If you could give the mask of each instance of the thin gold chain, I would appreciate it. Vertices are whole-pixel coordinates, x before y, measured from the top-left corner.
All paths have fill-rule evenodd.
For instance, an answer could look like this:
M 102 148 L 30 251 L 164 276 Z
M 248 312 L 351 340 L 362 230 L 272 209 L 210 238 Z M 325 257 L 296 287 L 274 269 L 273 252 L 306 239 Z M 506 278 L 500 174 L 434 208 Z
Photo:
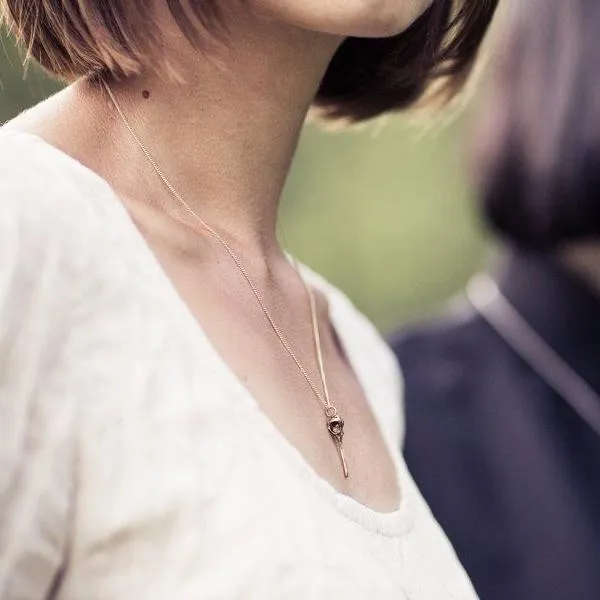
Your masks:
M 314 293 L 302 275 L 297 262 L 294 258 L 295 269 L 307 293 L 309 300 L 315 350 L 323 392 L 318 389 L 308 372 L 297 356 L 292 346 L 272 316 L 257 286 L 253 281 L 243 263 L 238 255 L 220 233 L 211 226 L 194 211 L 172 184 L 156 162 L 152 154 L 131 125 L 108 83 L 102 82 L 121 120 L 137 145 L 146 157 L 156 173 L 173 196 L 195 221 L 199 223 L 225 250 L 250 288 L 266 319 L 287 353 L 292 359 L 318 401 L 323 405 L 327 418 L 337 417 L 337 410 L 330 398 L 324 364 L 322 346 Z

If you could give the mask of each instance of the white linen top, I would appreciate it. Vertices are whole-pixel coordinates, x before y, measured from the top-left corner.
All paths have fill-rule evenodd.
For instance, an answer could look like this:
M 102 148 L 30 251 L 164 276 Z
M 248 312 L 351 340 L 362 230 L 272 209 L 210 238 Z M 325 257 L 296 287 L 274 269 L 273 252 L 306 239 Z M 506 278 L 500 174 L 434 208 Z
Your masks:
M 368 398 L 395 463 L 402 500 L 397 512 L 379 513 L 338 492 L 313 471 L 298 451 L 281 435 L 218 354 L 169 281 L 111 187 L 95 173 L 35 136 L 0 129 L 0 600 L 322 600 L 474 600 L 475 594 L 453 551 L 418 492 L 399 453 L 402 435 L 400 378 L 394 360 L 377 333 L 341 293 L 310 272 L 307 277 L 328 297 L 333 323 Z

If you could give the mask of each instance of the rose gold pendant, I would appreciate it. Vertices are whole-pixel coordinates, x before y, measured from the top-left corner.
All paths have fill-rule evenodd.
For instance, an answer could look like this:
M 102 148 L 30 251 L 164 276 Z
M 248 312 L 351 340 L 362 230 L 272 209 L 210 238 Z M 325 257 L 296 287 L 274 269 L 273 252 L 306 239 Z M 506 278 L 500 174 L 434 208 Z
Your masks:
M 343 447 L 344 425 L 344 420 L 336 413 L 331 416 L 328 416 L 327 423 L 328 430 L 334 441 L 338 450 L 345 478 L 349 478 L 349 474 Z

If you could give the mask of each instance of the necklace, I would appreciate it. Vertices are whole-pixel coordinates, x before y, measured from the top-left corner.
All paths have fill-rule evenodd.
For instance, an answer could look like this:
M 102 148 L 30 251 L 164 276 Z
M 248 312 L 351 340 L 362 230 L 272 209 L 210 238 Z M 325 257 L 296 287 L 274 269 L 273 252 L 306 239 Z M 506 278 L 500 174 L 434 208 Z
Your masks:
M 600 435 L 600 395 L 561 358 L 525 320 L 517 310 L 501 292 L 493 279 L 486 275 L 477 275 L 468 285 L 467 296 L 472 305 L 487 322 L 538 375 L 580 416 L 596 434 Z
M 138 147 L 144 154 L 155 172 L 171 194 L 193 219 L 211 236 L 221 245 L 250 289 L 270 327 L 287 353 L 293 361 L 310 388 L 313 394 L 323 407 L 327 429 L 337 449 L 345 479 L 349 477 L 348 469 L 343 446 L 344 428 L 344 421 L 330 397 L 324 363 L 321 339 L 314 292 L 302 275 L 296 260 L 294 258 L 294 266 L 308 296 L 310 309 L 314 348 L 323 392 L 318 389 L 307 370 L 297 356 L 291 344 L 272 316 L 262 295 L 239 256 L 223 236 L 196 213 L 172 184 L 157 163 L 148 149 L 127 118 L 108 83 L 102 81 L 103 85 L 121 120 Z

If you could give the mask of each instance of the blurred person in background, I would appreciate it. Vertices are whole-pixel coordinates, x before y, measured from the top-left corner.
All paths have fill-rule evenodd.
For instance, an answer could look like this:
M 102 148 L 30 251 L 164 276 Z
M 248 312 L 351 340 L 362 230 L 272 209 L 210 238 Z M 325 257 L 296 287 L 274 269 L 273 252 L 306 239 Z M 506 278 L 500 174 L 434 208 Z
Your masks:
M 299 273 L 276 239 L 276 223 L 280 195 L 307 111 L 315 101 L 328 116 L 358 121 L 415 104 L 433 81 L 444 77 L 449 97 L 459 89 L 471 68 L 495 8 L 496 0 L 252 0 L 248 2 L 89 0 L 3 0 L 3 7 L 18 38 L 45 69 L 73 85 L 4 126 L 0 134 L 0 592 L 1 600 L 77 599 L 312 599 L 443 600 L 474 598 L 472 586 L 409 476 L 398 450 L 402 422 L 396 406 L 400 382 L 394 358 L 373 328 L 338 291 L 302 266 Z
M 525 0 L 514 14 L 477 130 L 475 162 L 482 206 L 487 220 L 501 240 L 501 257 L 491 275 L 478 276 L 469 284 L 467 309 L 398 334 L 393 343 L 404 370 L 407 420 L 406 459 L 413 476 L 456 549 L 480 596 L 486 600 L 598 600 L 600 596 L 600 41 L 600 4 L 595 0 Z

